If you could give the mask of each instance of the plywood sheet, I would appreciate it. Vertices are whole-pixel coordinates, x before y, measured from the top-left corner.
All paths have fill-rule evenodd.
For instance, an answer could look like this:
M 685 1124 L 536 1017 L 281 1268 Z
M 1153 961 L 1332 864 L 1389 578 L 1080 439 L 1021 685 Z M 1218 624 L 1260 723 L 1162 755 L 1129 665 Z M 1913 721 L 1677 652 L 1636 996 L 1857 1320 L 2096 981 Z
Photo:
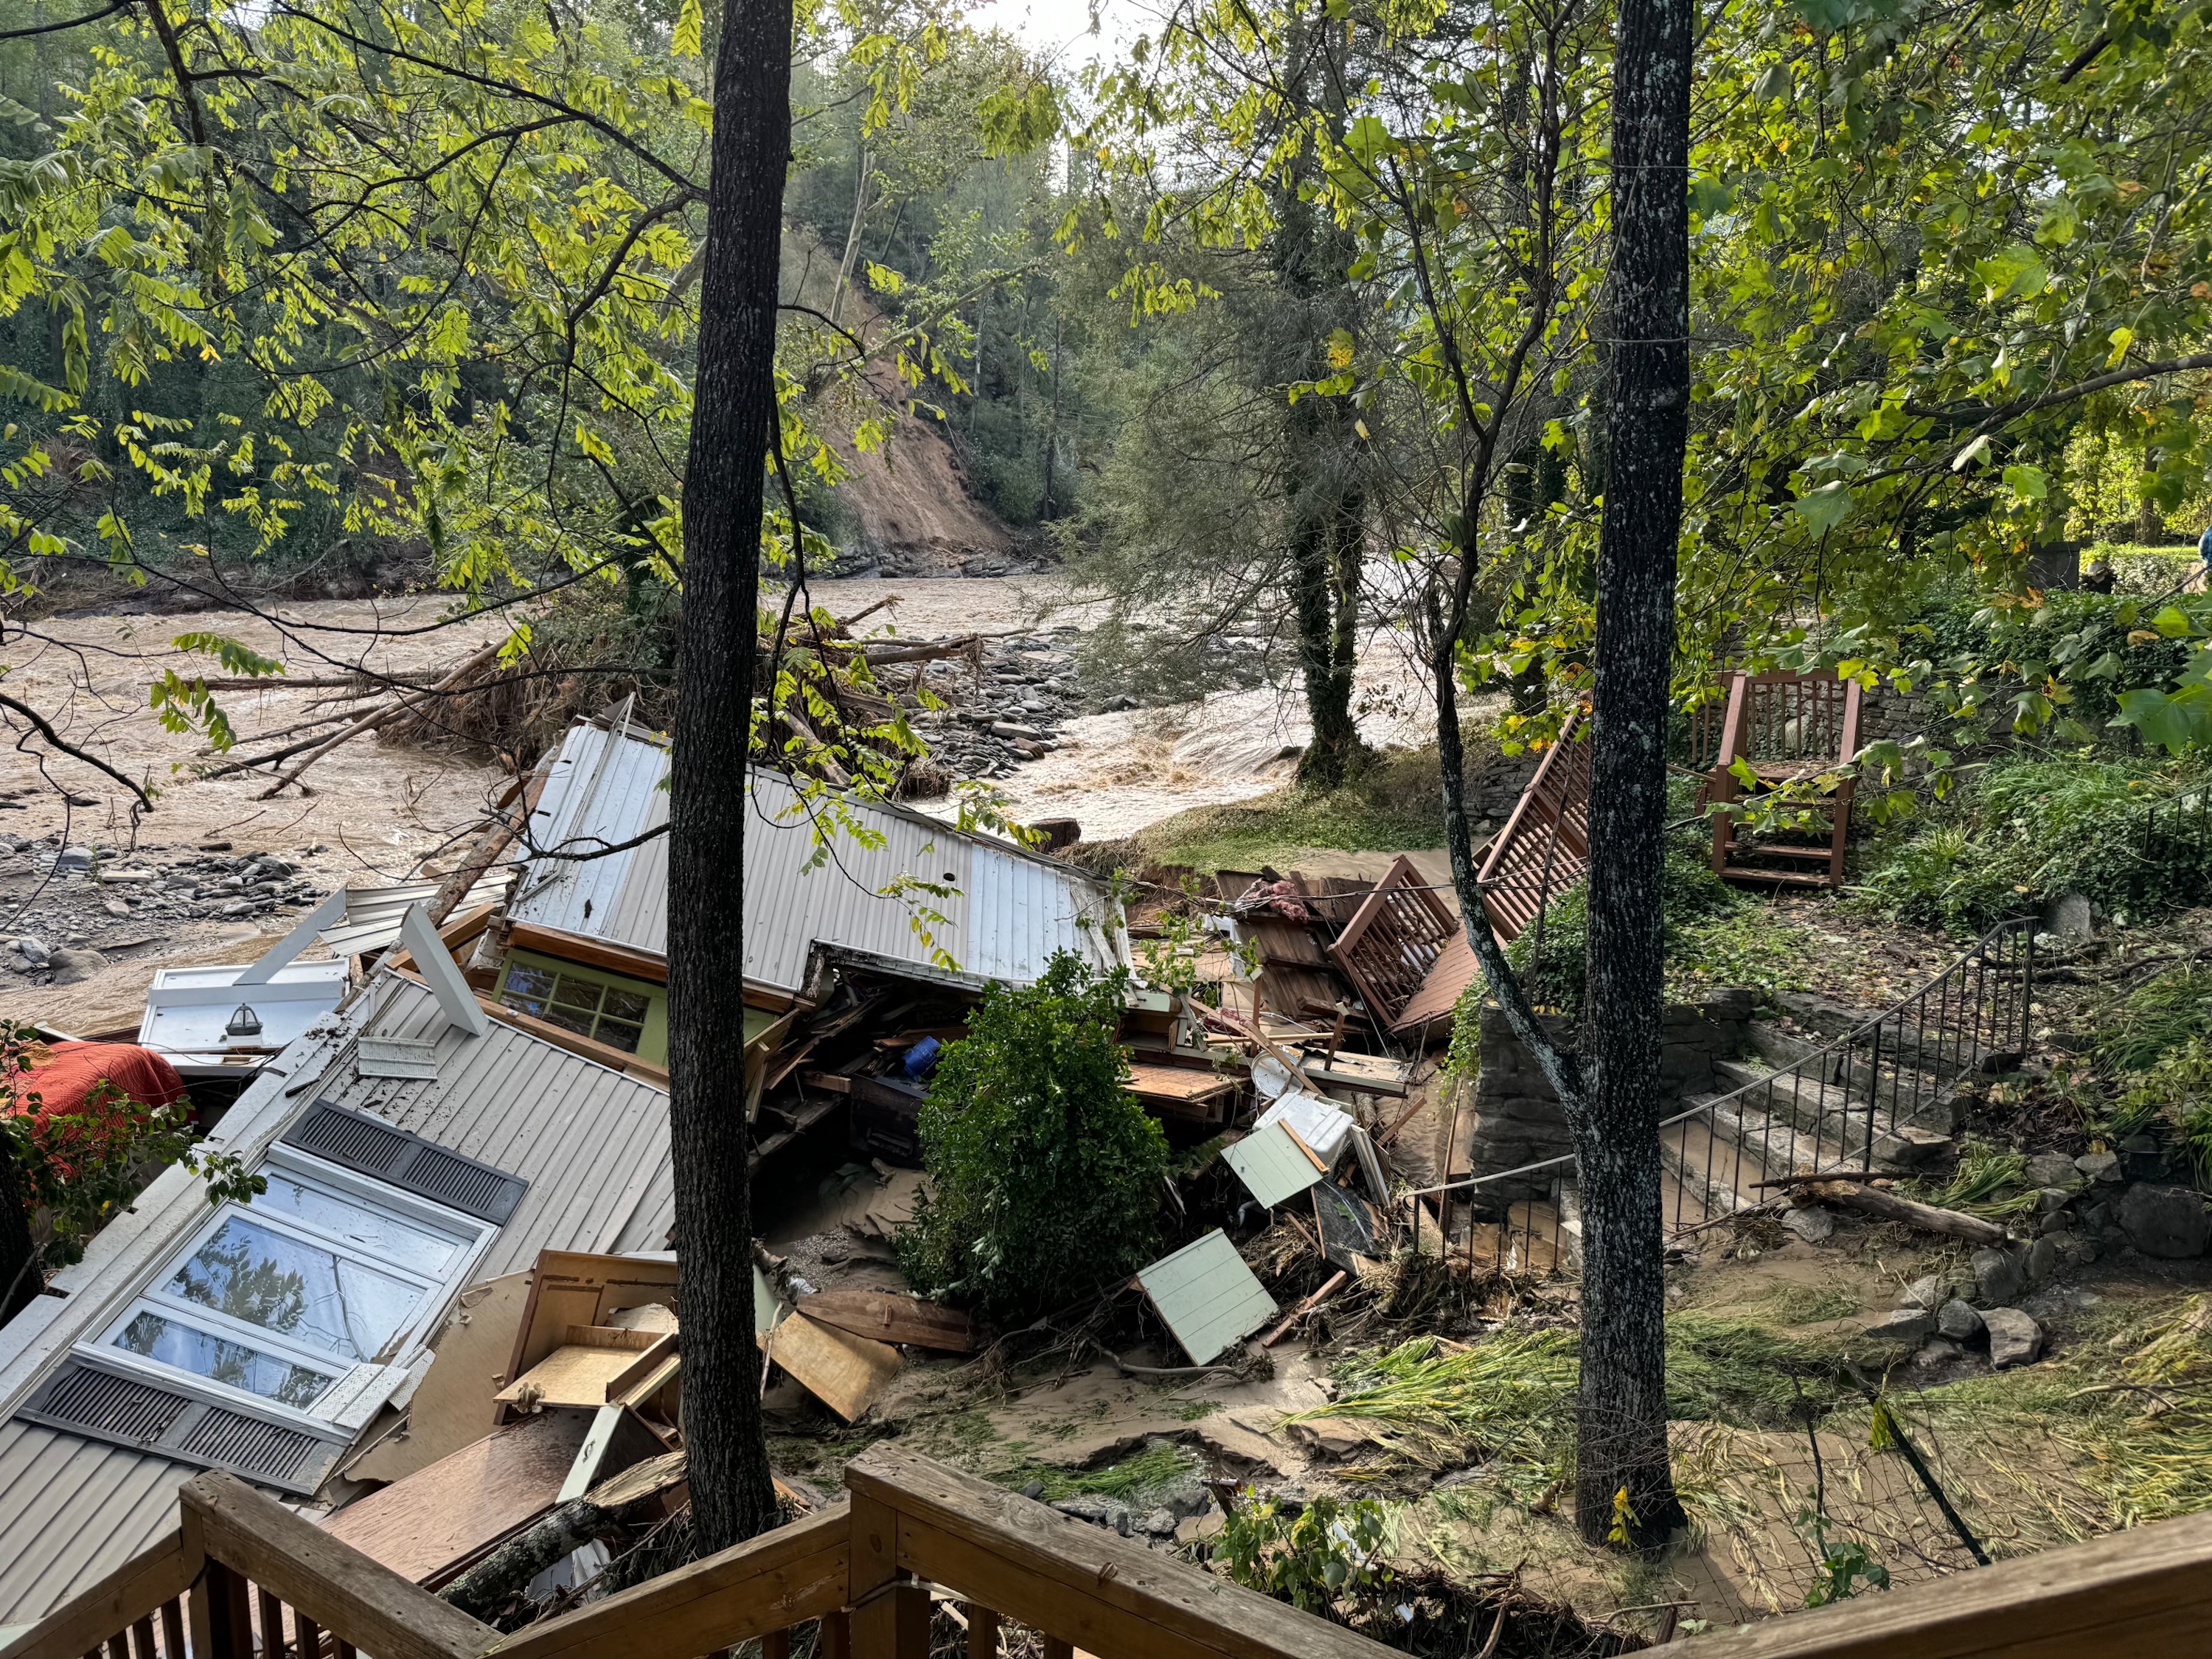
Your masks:
M 852 1290 L 822 1292 L 799 1298 L 796 1309 L 813 1321 L 851 1334 L 894 1344 L 916 1346 L 943 1352 L 969 1352 L 975 1347 L 975 1323 L 967 1315 L 910 1297 L 887 1292 Z
M 1139 1272 L 1138 1279 L 1163 1320 L 1196 1364 L 1205 1364 L 1275 1316 L 1279 1309 L 1223 1232 L 1217 1230 Z
M 523 1404 L 526 1394 L 535 1390 L 534 1407 L 599 1407 L 608 1403 L 611 1390 L 620 1383 L 651 1374 L 666 1355 L 658 1351 L 664 1344 L 669 1354 L 674 1352 L 673 1336 L 656 1338 L 655 1347 L 646 1351 L 580 1343 L 560 1346 L 494 1397 L 502 1405 Z
M 592 1253 L 542 1250 L 532 1271 L 530 1297 L 520 1322 L 507 1373 L 510 1379 L 520 1376 L 564 1343 L 568 1325 L 604 1326 L 616 1310 L 656 1303 L 676 1308 L 677 1269 L 674 1262 Z
M 1297 1145 L 1283 1125 L 1277 1123 L 1260 1130 L 1224 1151 L 1223 1157 L 1261 1206 L 1271 1208 L 1307 1190 L 1322 1177 L 1310 1158 Z
M 465 1287 L 431 1344 L 435 1357 L 407 1403 L 405 1425 L 369 1449 L 346 1468 L 350 1478 L 365 1481 L 396 1482 L 492 1432 L 498 1422 L 493 1396 L 504 1382 L 523 1309 L 530 1293 L 530 1274 L 523 1271 Z
M 1237 1088 L 1239 1079 L 1206 1068 L 1132 1061 L 1129 1066 L 1131 1091 L 1138 1095 L 1185 1101 L 1206 1100 Z
M 894 1346 L 819 1324 L 795 1311 L 774 1329 L 772 1347 L 767 1336 L 760 1339 L 775 1363 L 849 1423 L 858 1419 L 902 1369 L 903 1362 Z
M 462 1561 L 529 1522 L 555 1501 L 592 1422 L 592 1413 L 550 1410 L 510 1425 L 339 1510 L 325 1523 L 329 1534 L 416 1583 L 434 1581 Z

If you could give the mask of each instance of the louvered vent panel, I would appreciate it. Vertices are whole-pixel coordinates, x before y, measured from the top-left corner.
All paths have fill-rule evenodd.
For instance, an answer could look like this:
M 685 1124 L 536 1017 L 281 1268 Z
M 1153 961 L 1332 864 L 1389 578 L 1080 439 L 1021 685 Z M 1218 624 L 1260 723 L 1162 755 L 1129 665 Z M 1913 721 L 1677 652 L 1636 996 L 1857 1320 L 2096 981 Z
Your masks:
M 184 1457 L 220 1464 L 240 1473 L 286 1484 L 296 1482 L 308 1465 L 319 1456 L 326 1456 L 334 1448 L 314 1437 L 275 1425 L 249 1419 L 222 1408 L 211 1408 L 184 1437 L 176 1449 Z
M 326 1100 L 319 1100 L 306 1117 L 283 1138 L 287 1142 L 495 1224 L 508 1220 L 527 1188 L 522 1179 Z
M 72 1365 L 57 1377 L 34 1407 L 39 1416 L 128 1440 L 148 1443 L 159 1439 L 191 1401 L 185 1397 L 111 1373 Z
M 489 1168 L 436 1150 L 421 1150 L 405 1169 L 406 1180 L 418 1190 L 471 1214 L 489 1217 L 496 1208 L 501 1215 L 512 1212 L 514 1200 L 507 1198 L 503 1209 L 497 1208 L 507 1188 L 513 1184 L 513 1178 Z

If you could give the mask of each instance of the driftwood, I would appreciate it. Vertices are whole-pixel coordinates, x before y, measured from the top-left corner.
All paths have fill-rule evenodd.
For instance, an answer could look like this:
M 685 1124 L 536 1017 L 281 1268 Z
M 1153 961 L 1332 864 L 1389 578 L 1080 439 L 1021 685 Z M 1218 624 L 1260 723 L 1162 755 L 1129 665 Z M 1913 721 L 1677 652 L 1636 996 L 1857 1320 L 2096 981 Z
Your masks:
M 1979 1244 L 2001 1245 L 2008 1238 L 2005 1229 L 1998 1224 L 1960 1212 L 1905 1199 L 1886 1190 L 1845 1181 L 1808 1181 L 1802 1189 L 1826 1201 Z
M 616 1535 L 621 1531 L 621 1510 L 603 1506 L 586 1497 L 562 1505 L 501 1544 L 439 1592 L 441 1598 L 478 1620 L 491 1620 L 508 1600 L 543 1571 L 592 1540 Z

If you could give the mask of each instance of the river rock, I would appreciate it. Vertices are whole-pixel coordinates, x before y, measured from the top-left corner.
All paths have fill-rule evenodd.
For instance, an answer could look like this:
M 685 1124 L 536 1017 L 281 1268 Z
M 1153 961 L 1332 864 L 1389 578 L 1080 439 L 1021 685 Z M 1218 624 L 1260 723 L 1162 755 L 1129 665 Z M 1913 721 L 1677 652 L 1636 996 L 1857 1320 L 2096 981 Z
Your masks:
M 2118 1183 L 2120 1179 L 2120 1160 L 2117 1155 L 2109 1152 L 2096 1152 L 2081 1155 L 2073 1160 L 2075 1170 L 2088 1182 L 2104 1183 Z
M 42 941 L 33 936 L 23 936 L 15 941 L 15 949 L 32 966 L 44 965 L 48 963 L 51 954 L 48 948 Z
M 2085 1178 L 2073 1158 L 2059 1152 L 2044 1152 L 2030 1157 L 2026 1163 L 2027 1184 L 2041 1188 L 2074 1189 L 2083 1184 Z
M 2212 1241 L 2212 1219 L 2201 1196 L 2190 1188 L 2140 1182 L 2128 1188 L 2119 1206 L 2119 1222 L 2131 1245 L 2147 1255 L 2174 1259 L 2200 1257 Z
M 1984 1328 L 1984 1321 L 1981 1313 L 1965 1300 L 1954 1297 L 1943 1304 L 1937 1316 L 1937 1328 L 1942 1335 L 1955 1341 L 1963 1342 L 1979 1334 Z
M 1794 1235 L 1811 1244 L 1823 1243 L 1835 1233 L 1837 1224 L 1834 1216 L 1823 1207 L 1813 1207 L 1790 1210 L 1782 1216 L 1782 1224 Z
M 1910 1284 L 1900 1301 L 1900 1307 L 1924 1310 L 1933 1310 L 1941 1305 L 1944 1298 L 1944 1280 L 1940 1274 L 1928 1274 Z
M 1907 1307 L 1898 1309 L 1865 1326 L 1865 1334 L 1875 1339 L 1917 1347 L 1936 1331 L 1936 1321 L 1933 1314 Z
M 89 978 L 106 965 L 106 958 L 98 951 L 87 948 L 64 948 L 52 951 L 48 963 L 52 970 L 52 985 L 64 986 L 80 982 Z
M 2002 1305 L 2015 1300 L 2027 1285 L 2021 1264 L 2014 1255 L 1993 1247 L 1984 1247 L 1973 1251 L 1971 1260 L 1978 1288 L 1978 1299 L 1985 1305 Z
M 2001 1370 L 2033 1362 L 2042 1352 L 2044 1331 L 2029 1315 L 2015 1307 L 2000 1307 L 1989 1310 L 1983 1316 L 1990 1340 L 1992 1367 Z

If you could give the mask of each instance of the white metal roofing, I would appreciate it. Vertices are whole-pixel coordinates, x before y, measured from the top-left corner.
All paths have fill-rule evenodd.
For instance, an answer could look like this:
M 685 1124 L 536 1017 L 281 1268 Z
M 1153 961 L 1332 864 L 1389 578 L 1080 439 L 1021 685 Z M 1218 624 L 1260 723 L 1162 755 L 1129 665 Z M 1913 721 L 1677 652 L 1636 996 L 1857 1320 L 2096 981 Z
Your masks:
M 225 1054 L 249 1049 L 256 1058 L 289 1044 L 334 1010 L 348 988 L 348 969 L 343 960 L 287 963 L 264 982 L 241 988 L 236 982 L 248 964 L 190 966 L 158 969 L 148 992 L 137 1042 L 183 1067 L 218 1073 L 226 1068 Z M 232 1038 L 226 1030 L 235 1009 L 248 1006 L 260 1023 L 260 1031 Z
M 801 793 L 781 774 L 756 769 L 750 773 L 744 876 L 744 933 L 747 977 L 784 990 L 802 989 L 809 957 L 816 945 L 838 945 L 922 966 L 948 967 L 980 978 L 1028 982 L 1040 975 L 1055 950 L 1066 948 L 1099 967 L 1127 962 L 1121 916 L 1106 885 L 1071 867 L 894 805 L 847 800 L 842 809 L 872 841 L 825 822 L 821 838 Z M 565 738 L 530 824 L 532 845 L 583 850 L 628 842 L 668 821 L 667 750 L 658 741 L 581 723 Z M 526 870 L 509 912 L 517 919 L 665 953 L 668 889 L 666 836 L 591 861 L 537 860 Z
M 666 1097 L 662 1091 L 499 1023 L 476 1038 L 447 1024 L 425 986 L 392 973 L 379 974 L 326 1032 L 304 1038 L 277 1057 L 225 1117 L 211 1143 L 252 1163 L 318 1098 L 328 1098 L 523 1177 L 530 1185 L 477 1271 L 486 1279 L 529 1266 L 542 1248 L 621 1253 L 663 1250 L 673 1219 Z M 12 1419 L 0 1421 L 0 1626 L 34 1620 L 111 1571 L 176 1522 L 176 1490 L 196 1468 Z M 206 1213 L 203 1184 L 174 1167 L 158 1178 L 132 1208 L 94 1238 L 84 1261 L 55 1278 L 61 1297 L 40 1297 L 0 1334 L 0 1409 L 11 1413 L 76 1341 L 113 1316 L 183 1233 Z M 439 1073 L 434 1080 L 362 1076 L 355 1061 L 356 1035 L 434 1041 Z
M 348 889 L 345 921 L 322 931 L 319 938 L 337 957 L 378 952 L 388 948 L 398 938 L 401 921 L 409 908 L 433 898 L 441 884 L 440 878 L 375 888 Z M 503 898 L 514 867 L 500 866 L 480 878 L 453 908 L 452 917 Z

